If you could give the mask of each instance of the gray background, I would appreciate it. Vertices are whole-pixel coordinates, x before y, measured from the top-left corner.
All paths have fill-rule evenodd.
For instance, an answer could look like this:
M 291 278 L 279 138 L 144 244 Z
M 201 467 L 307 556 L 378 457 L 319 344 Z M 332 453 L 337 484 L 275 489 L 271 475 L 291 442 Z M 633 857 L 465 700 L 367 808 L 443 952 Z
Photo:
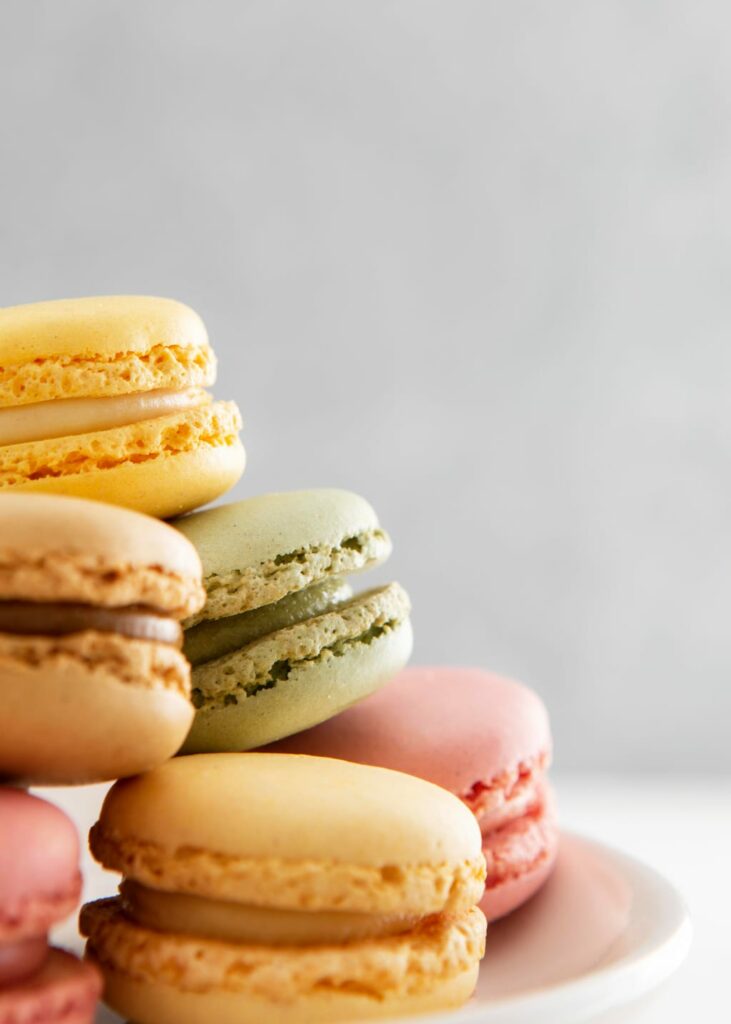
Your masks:
M 413 594 L 417 661 L 477 662 L 524 679 L 543 693 L 553 716 L 559 765 L 616 769 L 729 769 L 731 505 L 729 377 L 731 370 L 731 14 L 726 3 L 665 0 L 595 2 L 275 2 L 121 2 L 0 0 L 0 305 L 80 294 L 134 292 L 177 296 L 202 312 L 221 362 L 217 395 L 239 400 L 250 464 L 235 495 L 318 485 L 346 486 L 368 495 L 397 542 L 390 570 Z

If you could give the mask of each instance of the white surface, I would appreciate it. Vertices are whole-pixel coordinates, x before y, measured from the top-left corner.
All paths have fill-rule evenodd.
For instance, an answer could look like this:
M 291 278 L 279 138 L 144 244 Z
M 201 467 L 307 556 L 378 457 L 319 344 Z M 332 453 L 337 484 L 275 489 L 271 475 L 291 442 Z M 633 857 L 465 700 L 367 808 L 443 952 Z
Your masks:
M 695 933 L 687 962 L 635 1019 L 643 1024 L 688 1024 L 689 1020 L 704 1024 L 728 1019 L 731 1001 L 728 979 L 728 944 L 731 891 L 731 778 L 675 778 L 668 776 L 646 778 L 630 776 L 571 776 L 557 779 L 562 822 L 632 853 L 656 868 L 678 887 L 688 905 Z
M 698 1006 L 713 1008 L 715 1015 L 708 1019 L 721 1019 L 729 1003 L 727 979 L 727 920 L 731 899 L 729 868 L 731 861 L 731 780 L 697 778 L 691 781 L 657 778 L 564 776 L 556 779 L 563 825 L 581 831 L 636 856 L 658 869 L 684 893 L 693 921 L 694 939 L 688 960 L 673 979 L 645 1006 L 628 1014 L 612 1017 L 612 1021 L 636 1021 L 640 1024 L 687 1024 L 688 1020 L 698 1020 Z M 86 830 L 94 819 L 104 788 L 96 787 L 80 790 L 57 790 L 44 793 L 72 812 L 80 828 Z M 117 876 L 103 874 L 94 867 L 88 869 L 91 894 L 112 894 Z M 548 1019 L 545 1024 L 561 1024 Z
M 366 494 L 395 538 L 395 553 L 385 572 L 402 581 L 414 599 L 415 661 L 483 663 L 534 685 L 554 712 L 556 747 L 567 768 L 731 770 L 729 673 L 731 369 L 731 6 L 727 0 L 130 0 L 7 0 L 0 23 L 0 305 L 71 295 L 137 292 L 176 296 L 201 309 L 221 361 L 217 395 L 241 402 L 249 465 L 233 497 L 296 487 L 344 485 Z

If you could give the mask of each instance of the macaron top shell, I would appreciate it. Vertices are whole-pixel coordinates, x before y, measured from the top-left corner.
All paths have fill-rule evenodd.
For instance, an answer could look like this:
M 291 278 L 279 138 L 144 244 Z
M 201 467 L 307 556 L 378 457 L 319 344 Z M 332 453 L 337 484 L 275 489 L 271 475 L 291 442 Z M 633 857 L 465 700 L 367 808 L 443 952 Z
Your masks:
M 408 667 L 387 686 L 332 719 L 270 746 L 271 751 L 340 758 L 412 773 L 461 796 L 468 796 L 476 782 L 488 783 L 505 772 L 516 771 L 520 765 L 550 759 L 551 737 L 547 710 L 536 693 L 519 683 L 476 668 Z
M 207 605 L 196 621 L 239 613 L 271 603 L 326 577 L 359 571 L 383 562 L 391 552 L 391 543 L 368 502 L 356 494 L 335 488 L 267 494 L 196 513 L 175 521 L 174 526 L 194 543 L 201 557 L 205 582 L 209 593 Z
M 67 916 L 78 902 L 81 889 L 81 878 L 79 870 L 79 843 L 73 823 L 56 807 L 21 790 L 0 788 L 0 943 L 17 941 L 26 937 L 45 934 L 51 925 Z
M 178 758 L 145 775 L 118 782 L 107 795 L 100 817 L 101 830 L 175 851 L 194 847 L 243 859 L 275 858 L 371 866 L 458 862 L 478 856 L 481 846 L 479 831 L 470 812 L 447 792 L 412 776 L 331 759 L 256 753 L 252 754 L 205 754 Z
M 145 604 L 181 618 L 200 608 L 203 601 L 200 561 L 194 547 L 176 530 L 164 523 L 136 512 L 103 503 L 62 496 L 13 494 L 0 494 L 0 600 L 72 602 L 110 606 Z
M 146 775 L 117 783 L 106 797 L 99 820 L 90 833 L 91 852 L 104 865 L 154 889 L 283 910 L 356 912 L 424 916 L 445 911 L 458 913 L 476 904 L 484 888 L 485 868 L 480 832 L 474 817 L 455 797 L 421 780 L 380 769 L 327 759 L 261 754 L 206 754 L 179 758 Z
M 125 394 L 165 387 L 206 386 L 215 380 L 215 361 L 202 320 L 192 309 L 171 299 L 143 296 L 110 296 L 49 301 L 0 309 L 0 407 L 71 397 Z

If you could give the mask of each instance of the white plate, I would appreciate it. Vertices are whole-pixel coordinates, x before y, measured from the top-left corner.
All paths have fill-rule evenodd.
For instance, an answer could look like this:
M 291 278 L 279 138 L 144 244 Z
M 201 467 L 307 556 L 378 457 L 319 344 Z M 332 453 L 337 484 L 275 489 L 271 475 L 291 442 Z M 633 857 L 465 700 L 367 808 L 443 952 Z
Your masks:
M 557 867 L 545 887 L 527 906 L 489 928 L 487 948 L 476 993 L 469 1004 L 460 1010 L 419 1018 L 432 1024 L 578 1024 L 589 1021 L 630 1020 L 630 1007 L 639 1005 L 680 966 L 688 950 L 692 931 L 685 905 L 676 890 L 656 872 L 634 858 L 595 842 L 569 834 L 563 836 Z M 121 1018 L 101 1008 L 96 1024 L 119 1024 Z

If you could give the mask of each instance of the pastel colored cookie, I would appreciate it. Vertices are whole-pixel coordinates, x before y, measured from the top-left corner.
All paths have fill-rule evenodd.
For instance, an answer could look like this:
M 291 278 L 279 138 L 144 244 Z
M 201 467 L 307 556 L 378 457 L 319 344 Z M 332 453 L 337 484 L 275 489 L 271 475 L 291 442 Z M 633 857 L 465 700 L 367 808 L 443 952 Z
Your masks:
M 552 794 L 545 777 L 552 748 L 548 716 L 540 697 L 523 685 L 478 669 L 410 667 L 398 675 L 388 687 L 328 722 L 272 745 L 272 751 L 333 757 L 390 768 L 424 778 L 454 793 L 473 811 L 481 827 L 487 867 L 487 886 L 480 905 L 489 920 L 495 920 L 516 908 L 538 890 L 553 869 L 558 846 L 558 834 Z
M 5 724 L 0 745 L 0 777 L 30 783 L 65 784 L 106 780 L 146 770 L 172 756 L 182 743 L 192 720 L 189 664 L 181 652 L 182 634 L 178 620 L 196 611 L 203 602 L 200 562 L 193 546 L 167 524 L 129 510 L 73 498 L 42 495 L 0 494 L 0 718 Z
M 81 913 L 81 930 L 88 938 L 87 957 L 104 971 L 106 1000 L 118 1013 L 141 1024 L 218 1024 L 347 1021 L 441 1009 L 462 1004 L 473 990 L 484 945 L 485 919 L 475 905 L 485 886 L 479 829 L 471 813 L 449 793 L 418 779 L 390 771 L 328 759 L 260 754 L 210 754 L 177 759 L 148 774 L 115 784 L 90 835 L 91 851 L 105 867 L 124 873 L 120 897 L 88 904 Z
M 166 518 L 203 505 L 227 491 L 241 476 L 246 458 L 238 434 L 242 422 L 234 403 L 213 401 L 205 388 L 215 380 L 215 361 L 202 320 L 191 309 L 173 300 L 138 296 L 115 296 L 54 301 L 0 309 L 0 494 L 13 491 L 42 492 L 97 499 Z
M 94 966 L 81 964 L 76 958 L 47 947 L 47 932 L 55 924 L 67 917 L 77 905 L 81 890 L 78 838 L 72 823 L 59 809 L 20 790 L 0 788 L 0 1024 L 90 1024 L 101 988 L 101 978 Z
M 250 749 L 323 721 L 378 689 L 406 664 L 412 647 L 408 597 L 396 582 L 353 597 L 344 577 L 379 564 L 387 558 L 392 546 L 368 502 L 353 493 L 335 490 L 316 490 L 266 495 L 201 512 L 173 523 L 197 548 L 202 560 L 207 599 L 204 609 L 185 623 L 185 651 L 193 663 L 193 701 L 197 709 L 194 724 L 182 750 L 186 753 Z

